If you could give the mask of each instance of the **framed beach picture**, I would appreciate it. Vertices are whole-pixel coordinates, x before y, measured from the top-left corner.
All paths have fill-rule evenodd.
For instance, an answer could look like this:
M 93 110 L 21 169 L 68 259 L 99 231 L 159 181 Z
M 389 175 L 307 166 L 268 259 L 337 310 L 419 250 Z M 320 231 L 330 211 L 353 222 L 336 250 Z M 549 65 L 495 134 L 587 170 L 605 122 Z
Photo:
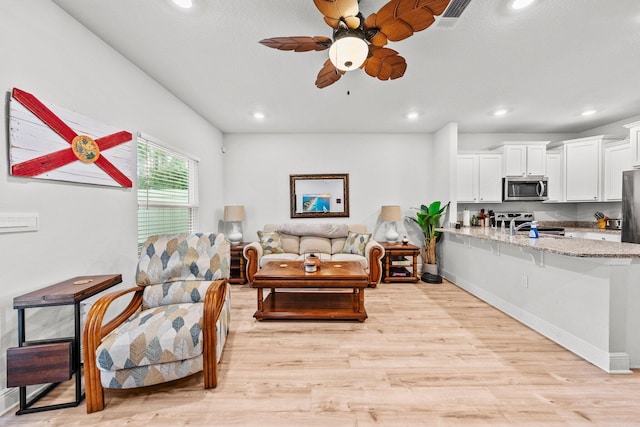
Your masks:
M 328 217 L 349 217 L 349 191 L 348 174 L 313 174 L 311 175 L 290 175 L 290 190 L 291 218 Z

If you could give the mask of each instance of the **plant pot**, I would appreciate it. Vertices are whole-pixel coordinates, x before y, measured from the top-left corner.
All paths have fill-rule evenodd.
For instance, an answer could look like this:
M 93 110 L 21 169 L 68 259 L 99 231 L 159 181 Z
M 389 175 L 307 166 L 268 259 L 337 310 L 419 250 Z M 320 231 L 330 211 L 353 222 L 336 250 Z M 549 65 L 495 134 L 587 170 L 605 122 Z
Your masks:
M 442 277 L 438 273 L 438 268 L 437 264 L 428 264 L 424 263 L 423 266 L 423 273 L 421 276 L 421 281 L 428 283 L 442 283 Z

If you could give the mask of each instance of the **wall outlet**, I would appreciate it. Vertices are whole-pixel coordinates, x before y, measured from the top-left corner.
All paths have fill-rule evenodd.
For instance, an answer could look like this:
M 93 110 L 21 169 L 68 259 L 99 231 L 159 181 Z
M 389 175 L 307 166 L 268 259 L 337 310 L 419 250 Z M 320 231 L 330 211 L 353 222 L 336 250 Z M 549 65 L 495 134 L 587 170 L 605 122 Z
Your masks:
M 521 284 L 524 288 L 528 288 L 528 276 L 523 274 L 521 277 Z

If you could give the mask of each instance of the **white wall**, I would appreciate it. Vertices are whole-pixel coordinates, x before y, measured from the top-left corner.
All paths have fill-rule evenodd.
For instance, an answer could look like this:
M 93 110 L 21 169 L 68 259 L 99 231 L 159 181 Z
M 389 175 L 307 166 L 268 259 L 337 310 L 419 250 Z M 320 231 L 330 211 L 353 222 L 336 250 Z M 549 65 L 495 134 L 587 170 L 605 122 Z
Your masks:
M 243 204 L 246 209 L 246 219 L 243 225 L 245 240 L 255 240 L 257 231 L 266 223 L 327 221 L 327 219 L 290 219 L 289 174 L 304 174 L 349 173 L 350 218 L 334 218 L 330 221 L 349 223 L 365 223 L 371 232 L 378 226 L 381 205 L 400 205 L 405 215 L 412 214 L 411 207 L 416 207 L 432 199 L 435 185 L 432 174 L 433 140 L 432 135 L 406 134 L 372 134 L 366 135 L 344 134 L 235 134 L 223 137 L 226 148 L 225 161 L 225 204 Z M 398 223 L 398 232 L 404 234 L 403 223 Z
M 201 229 L 213 229 L 223 207 L 221 133 L 48 0 L 0 1 L 0 86 L 5 93 L 16 87 L 54 104 L 133 133 L 143 131 L 200 158 Z M 0 413 L 17 400 L 17 389 L 5 389 L 6 349 L 17 344 L 17 313 L 11 306 L 15 296 L 79 275 L 110 273 L 122 273 L 126 287 L 132 284 L 137 257 L 136 242 L 136 194 L 134 189 L 109 188 L 14 177 L 9 176 L 6 120 L 0 126 L 3 142 L 0 147 L 0 212 L 37 212 L 40 216 L 40 230 L 36 232 L 0 234 Z M 71 311 L 66 309 L 28 310 L 29 338 L 55 336 L 56 332 L 70 332 L 72 327 Z
M 443 225 L 448 227 L 449 223 L 457 221 L 457 186 L 457 163 L 458 141 L 458 128 L 457 123 L 449 123 L 435 133 L 434 138 L 434 154 L 433 159 L 428 163 L 433 172 L 432 177 L 436 185 L 434 189 L 433 201 L 439 200 L 443 205 L 449 201 L 453 200 L 443 218 Z

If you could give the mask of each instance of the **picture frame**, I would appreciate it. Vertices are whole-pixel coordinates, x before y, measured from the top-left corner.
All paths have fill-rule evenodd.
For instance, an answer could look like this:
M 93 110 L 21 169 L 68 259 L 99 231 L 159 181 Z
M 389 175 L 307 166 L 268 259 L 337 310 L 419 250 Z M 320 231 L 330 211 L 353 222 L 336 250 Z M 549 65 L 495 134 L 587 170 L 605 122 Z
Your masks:
M 290 175 L 290 213 L 291 218 L 318 218 L 349 217 L 349 174 L 305 174 L 303 175 Z

